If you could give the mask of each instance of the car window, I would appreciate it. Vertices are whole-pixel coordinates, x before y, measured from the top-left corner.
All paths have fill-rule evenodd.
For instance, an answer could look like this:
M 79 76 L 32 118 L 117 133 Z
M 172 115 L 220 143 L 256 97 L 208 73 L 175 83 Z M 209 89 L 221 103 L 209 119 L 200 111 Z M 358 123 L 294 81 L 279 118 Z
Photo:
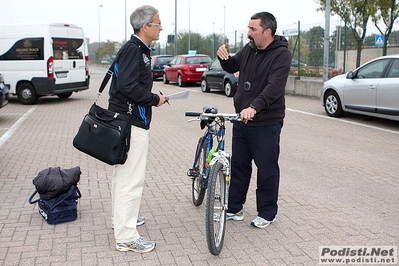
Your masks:
M 162 63 L 166 63 L 170 61 L 172 59 L 169 57 L 159 57 L 158 60 L 158 62 Z
M 186 58 L 186 63 L 189 64 L 195 64 L 206 63 L 210 63 L 212 60 L 211 61 L 210 57 L 203 57 L 205 56 L 200 57 L 196 56 L 197 57 L 190 57 Z
M 53 45 L 54 59 L 57 60 L 83 59 L 84 49 L 84 40 L 82 39 L 78 39 L 58 38 L 52 38 L 53 40 Z
M 215 59 L 211 65 L 211 68 L 220 68 L 221 64 L 220 66 L 220 62 L 217 58 L 216 61 Z
M 200 58 L 193 57 L 189 57 L 186 59 L 186 63 L 189 64 L 199 64 L 200 62 Z
M 390 78 L 399 78 L 399 59 L 395 59 L 393 64 L 389 72 L 387 77 Z
M 200 59 L 200 63 L 211 63 L 212 61 L 213 60 L 209 57 L 201 57 Z
M 174 64 L 179 65 L 177 64 L 181 64 L 182 58 L 183 57 L 177 57 Z
M 357 74 L 357 78 L 380 78 L 384 70 L 388 63 L 389 63 L 390 59 L 382 59 L 384 60 L 380 60 L 372 62 L 361 68 L 359 70 Z
M 177 59 L 177 57 L 176 57 L 172 59 L 170 63 L 172 65 L 174 65 Z

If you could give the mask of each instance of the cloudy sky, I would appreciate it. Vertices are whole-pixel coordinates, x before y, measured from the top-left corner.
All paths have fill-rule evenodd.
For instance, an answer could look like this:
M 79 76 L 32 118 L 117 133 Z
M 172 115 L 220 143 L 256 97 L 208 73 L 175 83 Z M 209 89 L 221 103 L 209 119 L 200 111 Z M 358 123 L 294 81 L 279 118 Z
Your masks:
M 65 1 L 43 0 L 0 0 L 1 14 L 1 23 L 18 23 L 51 22 L 76 24 L 83 27 L 86 37 L 90 38 L 90 42 L 111 40 L 116 41 L 121 41 L 125 39 L 125 35 L 129 36 L 132 32 L 129 20 L 130 13 L 139 6 L 146 4 L 152 5 L 159 10 L 163 28 L 160 41 L 165 43 L 168 34 L 173 34 L 175 26 L 175 2 L 177 2 L 177 27 L 178 33 L 182 30 L 196 32 L 203 35 L 212 34 L 213 32 L 227 35 L 236 31 L 246 31 L 250 16 L 257 12 L 264 11 L 270 12 L 276 16 L 278 23 L 278 30 L 281 34 L 282 30 L 296 29 L 298 20 L 302 29 L 318 26 L 324 27 L 324 13 L 316 10 L 318 6 L 314 0 L 299 0 L 267 1 L 263 0 L 241 1 L 197 0 L 69 0 Z M 331 20 L 331 29 L 339 24 L 339 18 L 335 15 Z M 125 13 L 127 20 L 125 25 Z

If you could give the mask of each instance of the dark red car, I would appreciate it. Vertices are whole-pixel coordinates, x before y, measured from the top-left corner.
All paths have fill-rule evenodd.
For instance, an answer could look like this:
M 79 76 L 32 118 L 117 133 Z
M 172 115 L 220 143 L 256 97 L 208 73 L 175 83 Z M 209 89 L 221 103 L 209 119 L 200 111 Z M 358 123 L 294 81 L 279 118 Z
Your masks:
M 173 58 L 165 67 L 163 71 L 163 82 L 167 85 L 170 81 L 176 82 L 180 87 L 184 86 L 188 83 L 195 83 L 200 82 L 202 75 L 206 68 L 213 60 L 207 55 L 203 54 L 187 54 L 185 55 L 178 55 Z

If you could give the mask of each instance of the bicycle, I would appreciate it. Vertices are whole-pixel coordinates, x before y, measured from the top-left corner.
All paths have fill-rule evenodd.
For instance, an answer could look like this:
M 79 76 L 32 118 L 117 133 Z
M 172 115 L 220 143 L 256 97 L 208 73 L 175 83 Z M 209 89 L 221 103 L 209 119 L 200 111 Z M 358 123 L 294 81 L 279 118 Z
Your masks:
M 188 122 L 196 121 L 200 121 L 201 129 L 207 128 L 203 136 L 199 138 L 192 168 L 188 170 L 187 175 L 193 179 L 192 186 L 192 197 L 194 205 L 199 207 L 202 203 L 207 190 L 206 213 L 206 235 L 208 248 L 211 254 L 218 255 L 222 249 L 224 238 L 227 208 L 228 208 L 228 193 L 230 182 L 230 154 L 224 150 L 225 146 L 225 121 L 229 121 L 233 122 L 240 121 L 239 114 L 228 114 L 218 113 L 218 108 L 211 106 L 205 106 L 202 113 L 194 112 L 186 112 L 185 116 L 194 116 L 198 118 L 188 120 Z M 213 149 L 213 139 L 215 136 L 217 140 L 217 146 Z

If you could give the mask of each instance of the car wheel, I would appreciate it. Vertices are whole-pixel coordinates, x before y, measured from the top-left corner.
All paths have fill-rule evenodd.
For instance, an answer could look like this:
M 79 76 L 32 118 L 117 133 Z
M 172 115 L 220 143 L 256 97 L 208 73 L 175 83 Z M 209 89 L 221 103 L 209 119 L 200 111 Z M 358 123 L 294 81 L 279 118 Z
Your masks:
M 169 84 L 169 80 L 167 80 L 166 75 L 164 72 L 163 77 L 163 83 L 165 84 Z
M 201 91 L 205 93 L 206 92 L 210 92 L 210 88 L 208 86 L 207 81 L 204 77 L 201 81 Z
M 325 110 L 328 115 L 332 117 L 338 117 L 343 116 L 344 112 L 342 108 L 342 104 L 338 95 L 335 91 L 331 91 L 327 92 L 324 98 L 324 104 Z
M 69 98 L 72 94 L 72 92 L 67 93 L 58 94 L 56 95 L 60 98 Z
M 224 88 L 225 93 L 227 97 L 233 97 L 235 93 L 235 90 L 233 90 L 231 82 L 228 79 L 225 83 Z
M 184 87 L 185 86 L 185 82 L 183 80 L 181 75 L 178 75 L 177 80 L 178 86 L 180 87 Z
M 36 103 L 38 99 L 38 96 L 35 91 L 33 86 L 31 84 L 27 83 L 23 83 L 18 86 L 17 91 L 18 99 L 22 104 L 27 105 L 31 105 Z

